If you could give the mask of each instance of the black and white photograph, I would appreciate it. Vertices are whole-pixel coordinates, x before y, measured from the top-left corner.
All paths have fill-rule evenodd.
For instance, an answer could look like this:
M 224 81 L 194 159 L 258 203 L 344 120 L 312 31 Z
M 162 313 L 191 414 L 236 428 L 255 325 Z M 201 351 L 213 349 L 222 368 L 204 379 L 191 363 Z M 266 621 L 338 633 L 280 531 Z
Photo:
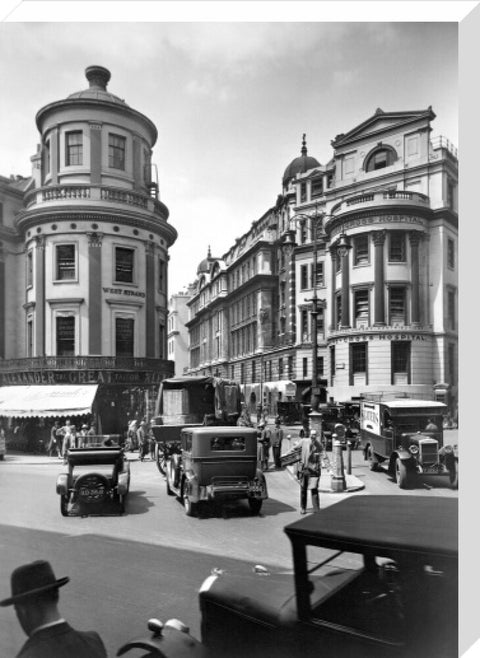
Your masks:
M 176 2 L 13 2 L 0 25 L 0 656 L 28 658 L 138 657 L 191 658 L 475 658 L 480 652 L 475 603 L 478 538 L 469 542 L 459 591 L 459 541 L 476 489 L 466 487 L 474 462 L 471 419 L 476 403 L 458 383 L 466 373 L 474 399 L 475 357 L 461 364 L 459 339 L 467 271 L 469 300 L 475 299 L 475 231 L 459 232 L 460 208 L 468 229 L 476 213 L 462 194 L 469 138 L 460 121 L 464 80 L 473 95 L 475 74 L 463 66 L 479 49 L 469 49 L 479 24 L 477 2 Z

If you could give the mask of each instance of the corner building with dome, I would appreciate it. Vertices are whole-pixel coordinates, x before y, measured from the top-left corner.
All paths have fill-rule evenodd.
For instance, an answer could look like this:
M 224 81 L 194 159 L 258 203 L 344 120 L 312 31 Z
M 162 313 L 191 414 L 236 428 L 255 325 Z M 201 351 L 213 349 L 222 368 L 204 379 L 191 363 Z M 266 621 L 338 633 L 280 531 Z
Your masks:
M 191 373 L 223 373 L 240 381 L 252 412 L 260 399 L 274 415 L 279 401 L 309 401 L 314 354 L 313 333 L 317 329 L 317 381 L 321 383 L 320 402 L 341 402 L 364 396 L 380 399 L 393 396 L 406 396 L 443 401 L 455 415 L 458 399 L 458 162 L 456 149 L 444 136 L 432 137 L 433 109 L 385 112 L 380 108 L 362 123 L 332 139 L 333 156 L 324 166 L 308 153 L 305 134 L 300 153 L 285 169 L 277 202 L 220 258 L 203 261 L 197 273 L 195 293 L 190 301 L 190 339 Z M 312 297 L 317 296 L 316 323 L 312 315 Z
M 16 410 L 14 386 L 50 386 L 61 398 L 62 386 L 95 387 L 90 416 L 99 433 L 123 433 L 130 418 L 148 416 L 161 379 L 173 375 L 173 363 L 167 360 L 168 250 L 178 235 L 168 220 L 168 209 L 159 198 L 156 167 L 152 162 L 152 150 L 158 137 L 154 122 L 107 89 L 111 72 L 100 66 L 89 66 L 85 72 L 89 87 L 39 109 L 35 119 L 41 141 L 32 160 L 32 178 L 0 178 L 0 201 L 2 205 L 0 275 L 0 383 L 5 397 L 11 391 L 12 401 L 5 409 L 11 418 Z M 58 415 L 75 415 L 75 406 L 66 405 Z M 19 406 L 19 418 L 27 418 L 28 410 Z

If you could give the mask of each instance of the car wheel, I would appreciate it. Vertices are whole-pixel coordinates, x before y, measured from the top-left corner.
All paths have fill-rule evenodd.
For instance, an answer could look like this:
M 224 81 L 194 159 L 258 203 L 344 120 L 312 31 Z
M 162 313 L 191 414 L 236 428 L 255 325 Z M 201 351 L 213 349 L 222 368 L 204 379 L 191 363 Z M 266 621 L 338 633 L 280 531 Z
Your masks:
M 159 472 L 163 475 L 167 474 L 166 473 L 166 462 L 164 452 L 161 448 L 159 448 L 158 444 L 156 444 L 155 449 L 155 459 Z
M 409 482 L 409 476 L 407 467 L 405 463 L 399 458 L 397 458 L 395 466 L 395 479 L 400 489 L 407 489 Z
M 60 511 L 62 516 L 68 516 L 68 504 L 69 496 L 67 495 L 61 495 L 60 498 Z
M 166 492 L 168 496 L 172 496 L 174 495 L 174 491 L 171 489 L 169 479 L 168 472 L 166 475 Z
M 121 494 L 118 494 L 118 501 L 120 515 L 125 513 L 125 500 L 126 496 Z
M 374 452 L 372 446 L 369 446 L 368 449 L 367 456 L 369 463 L 369 469 L 372 471 L 378 471 L 378 463 L 375 457 Z
M 455 490 L 458 489 L 458 469 L 457 464 L 454 463 L 449 471 L 449 476 L 450 488 Z
M 190 517 L 192 517 L 196 515 L 196 504 L 192 503 L 192 502 L 188 496 L 184 494 L 183 499 L 183 503 L 185 510 L 186 515 Z
M 259 514 L 262 507 L 263 500 L 261 499 L 253 498 L 249 498 L 248 502 L 249 504 L 250 510 L 253 515 L 257 515 Z

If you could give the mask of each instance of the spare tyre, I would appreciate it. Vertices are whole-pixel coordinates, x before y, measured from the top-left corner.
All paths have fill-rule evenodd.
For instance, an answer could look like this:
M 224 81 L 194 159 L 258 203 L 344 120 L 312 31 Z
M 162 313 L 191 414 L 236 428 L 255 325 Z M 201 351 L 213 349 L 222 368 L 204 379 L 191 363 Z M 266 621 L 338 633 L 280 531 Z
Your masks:
M 89 473 L 79 477 L 76 481 L 75 487 L 79 501 L 88 504 L 102 503 L 107 498 L 110 486 L 107 479 L 104 475 L 97 473 Z

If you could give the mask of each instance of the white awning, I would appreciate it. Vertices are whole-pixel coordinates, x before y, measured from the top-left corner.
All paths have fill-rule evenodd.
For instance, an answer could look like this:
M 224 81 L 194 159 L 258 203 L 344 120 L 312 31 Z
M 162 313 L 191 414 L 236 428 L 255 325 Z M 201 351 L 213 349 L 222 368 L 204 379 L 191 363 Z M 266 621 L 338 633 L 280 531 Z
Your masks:
M 98 385 L 32 385 L 30 386 L 12 386 L 0 387 L 0 416 L 27 418 L 33 417 L 76 416 L 85 415 L 91 413 L 91 409 Z
M 296 384 L 289 380 L 279 380 L 281 381 L 264 382 L 263 387 L 267 390 L 271 392 L 275 391 L 287 396 L 295 396 L 296 392 Z

